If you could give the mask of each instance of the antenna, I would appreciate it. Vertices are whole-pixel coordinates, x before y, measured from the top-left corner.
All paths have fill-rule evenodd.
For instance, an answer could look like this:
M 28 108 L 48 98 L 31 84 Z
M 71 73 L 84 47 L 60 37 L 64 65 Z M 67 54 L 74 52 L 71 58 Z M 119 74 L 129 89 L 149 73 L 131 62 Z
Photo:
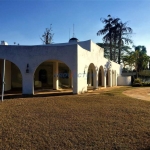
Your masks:
M 70 38 L 70 27 L 69 29 L 69 40 Z
M 73 25 L 73 38 L 74 36 L 74 23 Z

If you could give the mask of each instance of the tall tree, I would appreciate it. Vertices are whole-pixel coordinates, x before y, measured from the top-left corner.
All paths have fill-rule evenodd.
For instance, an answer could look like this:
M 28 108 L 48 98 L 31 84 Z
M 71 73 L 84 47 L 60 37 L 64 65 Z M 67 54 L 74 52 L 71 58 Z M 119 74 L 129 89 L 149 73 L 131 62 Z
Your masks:
M 52 33 L 52 24 L 50 24 L 50 28 L 46 28 L 44 33 L 40 39 L 43 41 L 43 44 L 52 44 L 53 40 L 54 33 Z
M 130 40 L 129 35 L 131 35 L 133 31 L 132 30 L 130 27 L 127 27 L 127 22 L 125 23 L 120 22 L 118 26 L 118 47 L 119 51 L 118 56 L 118 62 L 120 65 L 121 61 L 121 54 L 122 48 L 124 45 L 125 44 L 132 44 L 133 43 L 131 39 Z
M 110 56 L 109 55 L 111 61 L 112 59 L 112 23 L 113 19 L 110 15 L 106 16 L 108 17 L 108 19 L 102 18 L 99 20 L 103 21 L 101 22 L 105 24 L 104 28 L 98 31 L 97 33 L 98 37 L 100 35 L 104 35 L 103 39 L 104 43 L 109 43 L 109 47 L 110 51 L 109 50 Z
M 116 62 L 116 54 L 117 48 L 118 34 L 119 24 L 120 18 L 115 18 L 114 20 L 113 18 L 112 25 L 113 25 L 112 29 L 113 43 L 114 47 L 113 56 L 113 61 Z
M 145 69 L 148 69 L 148 65 L 149 57 L 147 54 L 147 51 L 145 46 L 139 46 L 141 45 L 135 47 L 135 51 L 138 55 L 137 68 L 137 70 L 138 72 Z
M 126 44 L 132 43 L 132 41 L 129 37 L 132 33 L 132 29 L 129 27 L 127 27 L 127 21 L 126 23 L 122 23 L 120 18 L 113 18 L 109 15 L 108 14 L 108 19 L 101 19 L 102 23 L 104 23 L 105 24 L 103 28 L 97 32 L 97 35 L 104 35 L 103 38 L 103 40 L 104 44 L 109 46 L 109 56 L 110 60 L 117 61 L 120 65 L 121 61 L 121 56 L 122 52 L 126 46 Z
M 137 46 L 136 48 L 135 46 L 135 51 L 133 51 L 123 57 L 123 60 L 124 64 L 128 65 L 132 67 L 132 65 L 135 69 L 137 76 L 138 78 L 138 73 L 144 70 L 147 70 L 148 68 L 148 64 L 150 60 L 150 56 L 147 55 L 145 46 Z

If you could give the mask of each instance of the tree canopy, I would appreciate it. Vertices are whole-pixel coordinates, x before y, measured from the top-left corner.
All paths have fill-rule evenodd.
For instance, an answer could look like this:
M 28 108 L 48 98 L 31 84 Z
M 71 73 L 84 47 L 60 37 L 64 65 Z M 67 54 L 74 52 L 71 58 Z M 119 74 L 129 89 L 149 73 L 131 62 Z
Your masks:
M 140 46 L 141 45 L 137 46 L 134 46 L 134 48 L 135 50 L 131 52 L 127 53 L 129 54 L 124 55 L 122 60 L 124 65 L 124 69 L 126 66 L 130 66 L 132 68 L 134 67 L 135 70 L 137 74 L 137 76 L 139 72 L 143 72 L 143 70 L 147 70 L 150 69 L 148 65 L 150 61 L 150 56 L 147 55 L 147 51 L 145 46 Z
M 102 46 L 105 50 L 106 54 L 107 52 L 107 57 L 109 57 L 109 59 L 114 61 L 115 62 L 121 63 L 122 52 L 127 51 L 130 49 L 127 45 L 133 43 L 130 37 L 133 32 L 133 30 L 129 27 L 127 26 L 127 22 L 123 23 L 120 18 L 114 18 L 110 16 L 109 14 L 107 18 L 102 18 L 100 19 L 101 21 L 104 25 L 103 29 L 99 30 L 97 33 L 98 37 L 100 35 L 104 35 L 103 37 L 103 41 L 104 47 Z M 102 45 L 101 43 L 100 45 Z M 127 49 L 128 47 L 129 49 Z

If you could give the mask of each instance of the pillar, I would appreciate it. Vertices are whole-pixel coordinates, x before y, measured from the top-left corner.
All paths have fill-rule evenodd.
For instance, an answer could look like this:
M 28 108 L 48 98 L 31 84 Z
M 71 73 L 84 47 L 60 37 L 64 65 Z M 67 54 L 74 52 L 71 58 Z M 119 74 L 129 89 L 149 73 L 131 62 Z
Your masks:
M 59 77 L 58 66 L 58 62 L 53 62 L 53 88 L 54 90 L 58 90 L 59 88 Z
M 109 70 L 109 87 L 112 87 L 112 72 L 113 71 Z
M 23 95 L 33 95 L 34 93 L 34 85 L 33 74 L 29 72 L 30 73 L 25 73 L 27 72 L 23 73 L 22 77 L 23 81 L 22 80 L 23 93 L 22 91 Z
M 78 74 L 76 70 L 73 74 L 73 78 L 72 76 L 73 80 L 73 94 L 79 94 L 79 87 Z
M 93 81 L 94 79 L 93 83 L 93 87 L 94 89 L 98 89 L 98 72 L 96 70 L 93 76 Z
M 115 72 L 115 83 L 117 87 L 117 79 L 118 75 L 116 71 Z
M 71 82 L 73 82 L 72 78 L 73 79 L 71 70 L 69 70 L 69 87 L 72 88 L 73 87 L 73 83 Z
M 104 72 L 103 83 L 104 88 L 106 88 L 106 81 L 107 71 L 105 70 Z

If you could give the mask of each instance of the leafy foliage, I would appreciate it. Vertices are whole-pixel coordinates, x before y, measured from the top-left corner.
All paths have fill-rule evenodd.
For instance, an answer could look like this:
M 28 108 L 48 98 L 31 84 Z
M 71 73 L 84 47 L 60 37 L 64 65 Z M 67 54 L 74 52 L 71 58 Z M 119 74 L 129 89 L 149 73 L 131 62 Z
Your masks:
M 148 65 L 150 61 L 150 56 L 149 56 L 146 54 L 147 50 L 146 52 L 146 47 L 144 46 L 137 46 L 136 48 L 135 46 L 135 51 L 129 52 L 128 54 L 124 55 L 122 61 L 125 69 L 126 66 L 130 66 L 132 68 L 134 67 L 138 78 L 138 74 L 145 76 L 149 76 L 147 71 L 146 73 L 145 71 L 149 69 L 150 69 Z
M 121 63 L 121 59 L 122 53 L 124 50 L 124 49 L 128 49 L 127 48 L 126 44 L 131 44 L 132 42 L 131 38 L 130 40 L 130 35 L 131 35 L 133 31 L 132 30 L 130 27 L 127 27 L 127 22 L 123 23 L 120 18 L 112 18 L 109 14 L 107 19 L 104 18 L 100 19 L 102 23 L 104 23 L 105 24 L 103 28 L 97 32 L 98 37 L 100 35 L 104 35 L 103 38 L 104 45 L 106 50 L 105 49 L 105 53 L 107 50 L 107 57 L 109 57 L 109 59 L 119 63 L 119 64 Z

